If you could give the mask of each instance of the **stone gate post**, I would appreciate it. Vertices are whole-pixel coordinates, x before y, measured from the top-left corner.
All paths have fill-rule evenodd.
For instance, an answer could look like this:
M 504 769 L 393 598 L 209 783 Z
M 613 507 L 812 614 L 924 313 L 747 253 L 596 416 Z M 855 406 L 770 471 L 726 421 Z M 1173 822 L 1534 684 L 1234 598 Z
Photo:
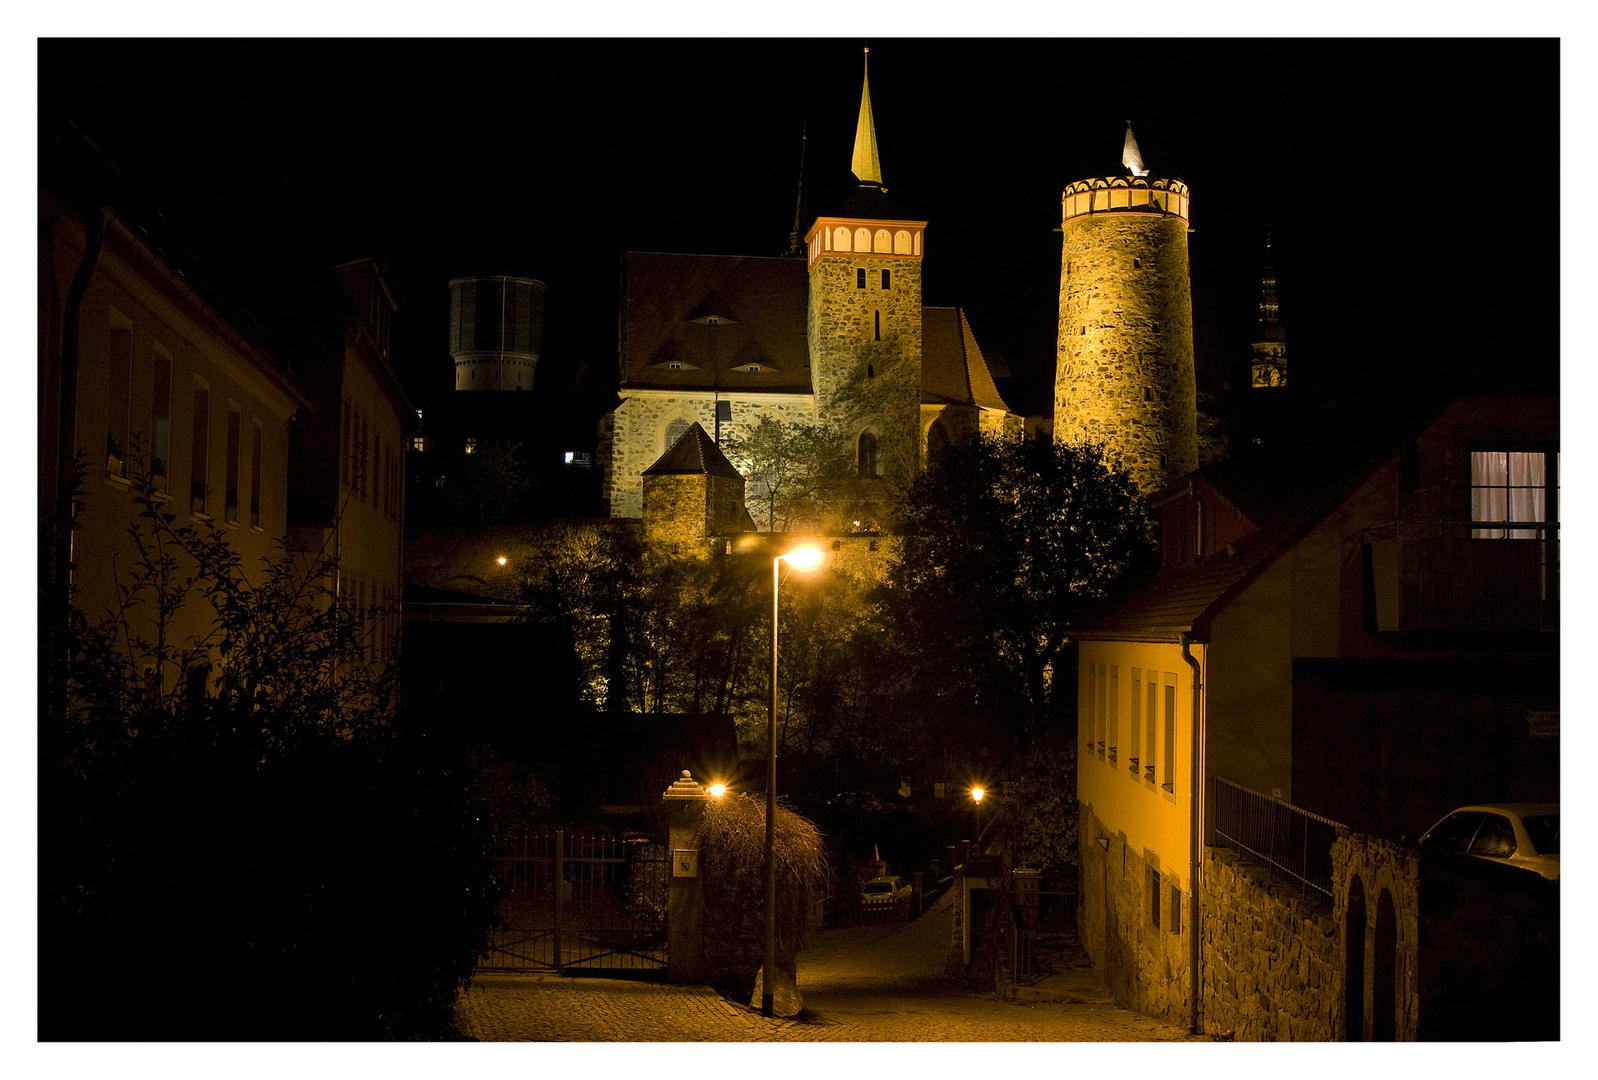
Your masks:
M 700 880 L 696 832 L 708 795 L 687 769 L 663 794 L 668 826 L 667 849 L 671 867 L 668 890 L 667 925 L 667 968 L 669 981 L 673 983 L 704 983 L 707 977 L 703 945 L 703 894 Z

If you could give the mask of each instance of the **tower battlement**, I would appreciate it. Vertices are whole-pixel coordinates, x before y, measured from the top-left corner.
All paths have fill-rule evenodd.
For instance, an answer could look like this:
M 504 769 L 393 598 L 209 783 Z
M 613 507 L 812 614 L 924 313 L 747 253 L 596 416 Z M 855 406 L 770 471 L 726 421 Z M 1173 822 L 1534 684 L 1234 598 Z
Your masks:
M 1189 188 L 1183 181 L 1173 179 L 1117 176 L 1086 179 L 1069 184 L 1062 194 L 1063 222 L 1097 214 L 1127 213 L 1174 216 L 1187 223 L 1189 219 Z

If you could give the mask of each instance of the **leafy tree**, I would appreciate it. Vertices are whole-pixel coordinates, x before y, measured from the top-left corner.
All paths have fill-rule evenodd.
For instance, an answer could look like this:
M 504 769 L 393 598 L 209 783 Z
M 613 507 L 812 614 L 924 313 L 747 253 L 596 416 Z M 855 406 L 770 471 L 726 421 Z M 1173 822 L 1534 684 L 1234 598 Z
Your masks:
M 356 610 L 331 592 L 332 562 L 281 554 L 250 573 L 216 530 L 174 524 L 146 480 L 140 486 L 141 515 L 129 530 L 134 560 L 119 610 L 98 625 L 70 611 L 65 715 L 46 718 L 40 732 L 40 933 L 52 945 L 40 979 L 40 1035 L 47 1039 L 324 1039 L 436 1037 L 447 1028 L 457 993 L 474 968 L 494 916 L 494 871 L 483 813 L 472 798 L 463 751 L 393 711 L 391 672 L 366 658 L 371 612 Z M 174 615 L 191 604 L 213 612 L 208 629 L 190 640 L 173 639 Z M 198 972 L 227 978 L 228 994 L 193 994 Z
M 853 478 L 852 454 L 843 436 L 831 427 L 777 421 L 767 415 L 744 437 L 733 442 L 729 456 L 747 477 L 764 479 L 764 490 L 749 500 L 750 515 L 772 532 L 786 532 L 801 528 L 828 529 L 841 515 L 840 501 L 848 494 Z
M 1070 625 L 1122 588 L 1153 557 L 1152 528 L 1146 509 L 1127 471 L 1109 467 L 1101 447 L 1065 446 L 1037 438 L 1011 442 L 982 439 L 954 447 L 912 485 L 901 515 L 902 546 L 888 570 L 883 608 L 892 630 L 909 707 L 940 718 L 954 730 L 980 730 L 999 720 L 991 734 L 1025 742 L 1049 714 L 1054 670 L 1068 641 Z
M 522 444 L 515 441 L 487 441 L 477 444 L 472 451 L 461 456 L 448 475 L 445 484 L 445 504 L 458 519 L 480 523 L 493 523 L 501 520 L 522 501 L 533 484 L 529 468 L 522 458 Z

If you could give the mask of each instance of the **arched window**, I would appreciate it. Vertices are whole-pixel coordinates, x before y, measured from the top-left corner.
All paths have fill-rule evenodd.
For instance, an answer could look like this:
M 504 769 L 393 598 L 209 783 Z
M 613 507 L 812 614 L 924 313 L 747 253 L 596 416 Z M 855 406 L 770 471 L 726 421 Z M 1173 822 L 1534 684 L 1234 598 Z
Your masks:
M 834 250 L 840 252 L 847 252 L 851 251 L 850 237 L 851 235 L 849 231 L 846 227 L 840 226 L 834 230 Z
M 857 460 L 858 476 L 865 478 L 880 477 L 879 447 L 878 436 L 874 433 L 866 430 L 858 438 Z
M 892 249 L 892 242 L 891 235 L 887 229 L 881 229 L 876 231 L 873 240 L 873 251 L 880 253 L 891 253 Z
M 664 443 L 662 451 L 669 450 L 682 435 L 687 431 L 691 424 L 689 420 L 679 418 L 670 422 L 665 430 Z
M 855 231 L 854 238 L 854 249 L 859 252 L 870 252 L 872 249 L 872 235 L 871 230 L 861 227 Z

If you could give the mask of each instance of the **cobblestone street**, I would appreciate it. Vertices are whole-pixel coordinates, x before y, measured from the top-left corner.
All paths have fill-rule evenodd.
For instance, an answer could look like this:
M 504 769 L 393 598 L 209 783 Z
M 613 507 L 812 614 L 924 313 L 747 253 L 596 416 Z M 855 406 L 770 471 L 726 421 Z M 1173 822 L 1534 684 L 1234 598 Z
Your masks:
M 704 987 L 548 975 L 479 977 L 456 1008 L 461 1033 L 481 1041 L 972 1042 L 1080 1041 L 1198 1041 L 1179 1028 L 1114 1006 L 1108 1000 L 1021 1002 L 969 991 L 943 973 L 951 918 L 947 896 L 913 922 L 824 931 L 800 957 L 799 982 L 806 1008 L 796 1020 L 769 1019 Z

